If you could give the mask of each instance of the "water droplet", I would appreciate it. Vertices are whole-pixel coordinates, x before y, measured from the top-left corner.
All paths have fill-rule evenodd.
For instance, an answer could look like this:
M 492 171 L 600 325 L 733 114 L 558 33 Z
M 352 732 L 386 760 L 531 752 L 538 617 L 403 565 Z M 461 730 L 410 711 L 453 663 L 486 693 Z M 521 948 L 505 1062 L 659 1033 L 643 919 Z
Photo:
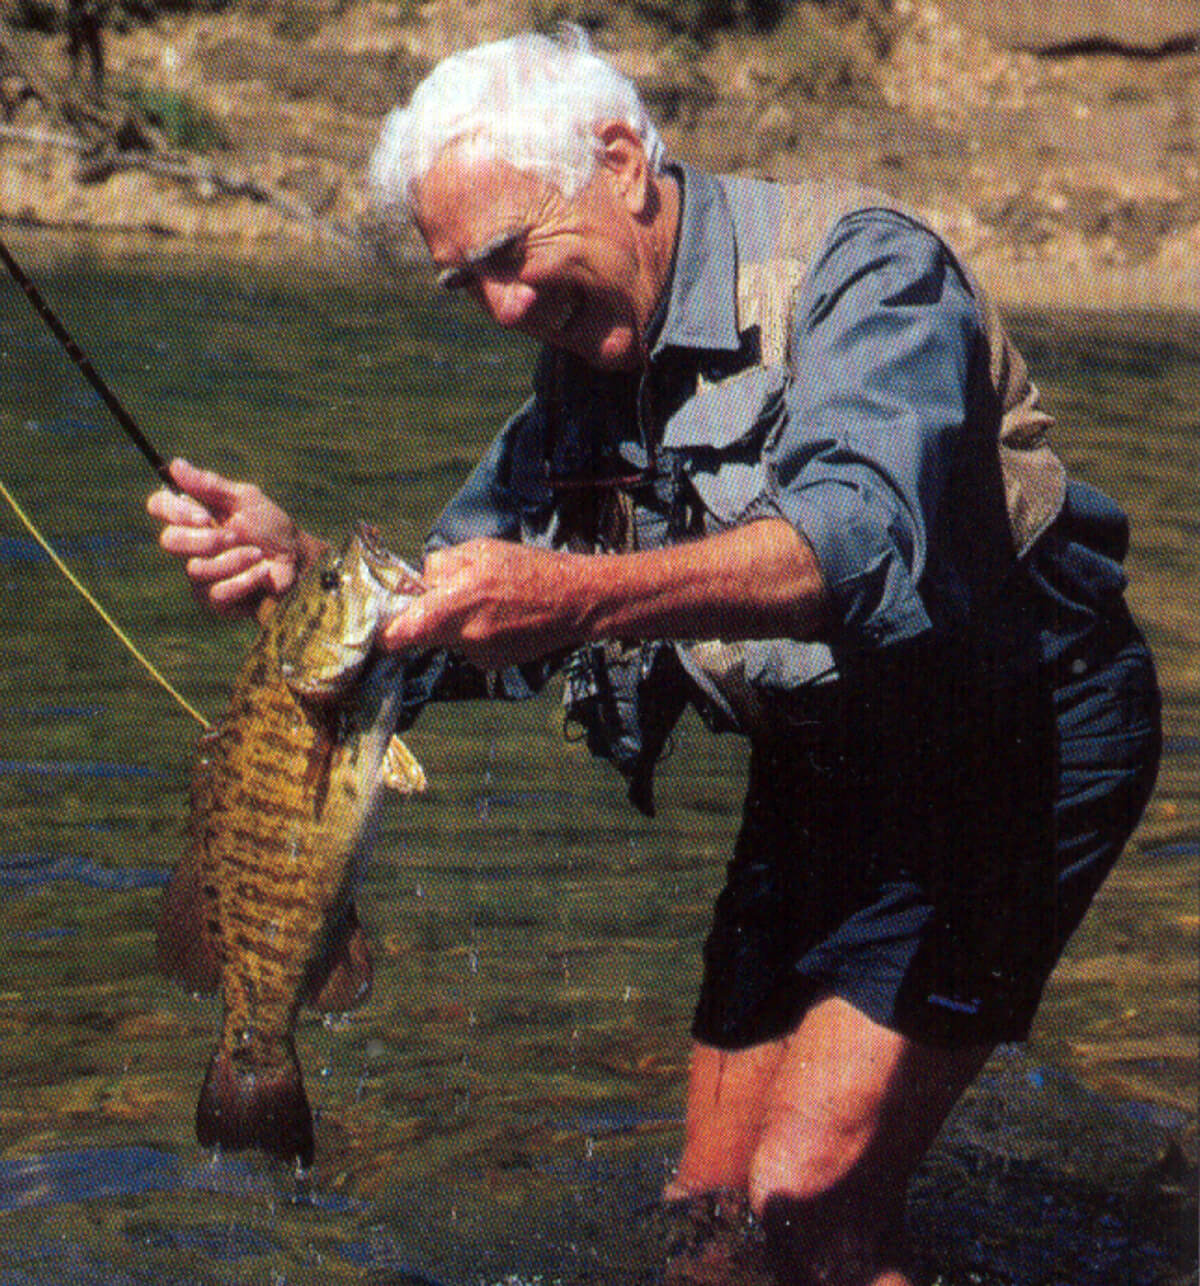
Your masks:
M 586 1136 L 585 1141 L 584 1153 L 586 1161 L 593 1158 L 595 1150 L 595 1140 L 590 1136 Z

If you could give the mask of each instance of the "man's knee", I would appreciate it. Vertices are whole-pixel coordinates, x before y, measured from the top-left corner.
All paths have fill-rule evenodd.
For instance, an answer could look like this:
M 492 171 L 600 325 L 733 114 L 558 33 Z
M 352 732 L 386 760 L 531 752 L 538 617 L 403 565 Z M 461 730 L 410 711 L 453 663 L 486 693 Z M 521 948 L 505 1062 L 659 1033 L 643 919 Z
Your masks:
M 823 1201 L 832 1193 L 870 1183 L 872 1170 L 885 1164 L 880 1145 L 887 1105 L 886 1089 L 862 1085 L 832 1101 L 803 1101 L 795 1088 L 772 1104 L 759 1137 L 749 1166 L 749 1194 L 752 1207 L 759 1215 L 773 1195 L 800 1205 Z
M 874 1132 L 869 1122 L 862 1120 L 835 1123 L 794 1120 L 782 1129 L 777 1125 L 766 1131 L 759 1141 L 750 1163 L 748 1185 L 751 1207 L 760 1218 L 772 1200 L 785 1201 L 798 1210 L 825 1205 L 839 1193 L 851 1188 L 859 1188 L 864 1180 L 869 1181 L 868 1159 Z
M 777 1280 L 792 1286 L 826 1283 L 830 1286 L 861 1286 L 908 1281 L 901 1267 L 904 1261 L 903 1216 L 906 1178 L 887 1171 L 873 1156 L 869 1129 L 771 1134 L 764 1138 L 751 1163 L 750 1203 L 765 1233 L 767 1249 Z

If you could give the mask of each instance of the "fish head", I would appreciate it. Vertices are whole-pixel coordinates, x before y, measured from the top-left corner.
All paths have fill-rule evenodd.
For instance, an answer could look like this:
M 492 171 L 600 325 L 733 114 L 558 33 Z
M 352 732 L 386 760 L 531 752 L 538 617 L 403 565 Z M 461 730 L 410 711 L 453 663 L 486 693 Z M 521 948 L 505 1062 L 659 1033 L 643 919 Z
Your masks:
M 331 547 L 303 575 L 267 627 L 273 631 L 282 678 L 298 695 L 319 700 L 336 698 L 357 677 L 373 649 L 380 624 L 404 609 L 424 588 L 417 572 L 383 546 L 375 529 L 360 522 L 339 547 Z

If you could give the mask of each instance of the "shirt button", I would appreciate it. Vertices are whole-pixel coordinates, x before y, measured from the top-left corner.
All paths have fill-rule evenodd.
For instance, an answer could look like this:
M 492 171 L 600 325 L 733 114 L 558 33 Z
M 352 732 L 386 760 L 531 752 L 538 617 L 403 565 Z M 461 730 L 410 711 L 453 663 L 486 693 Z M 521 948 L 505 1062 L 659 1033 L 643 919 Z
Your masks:
M 1087 662 L 1082 658 L 1076 658 L 1069 666 L 1070 672 L 1074 675 L 1081 675 L 1087 671 Z

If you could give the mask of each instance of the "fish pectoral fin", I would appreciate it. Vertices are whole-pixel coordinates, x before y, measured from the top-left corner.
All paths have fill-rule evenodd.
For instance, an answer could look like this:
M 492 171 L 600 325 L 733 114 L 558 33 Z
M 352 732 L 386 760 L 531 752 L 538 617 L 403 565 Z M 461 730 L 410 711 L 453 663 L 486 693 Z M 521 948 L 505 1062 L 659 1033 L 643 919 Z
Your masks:
M 310 1007 L 323 1012 L 344 1012 L 362 1005 L 369 995 L 373 980 L 373 964 L 367 936 L 359 921 L 355 905 L 351 901 L 331 934 L 326 949 L 310 967 L 304 989 L 304 1000 Z
M 426 789 L 427 781 L 425 773 L 416 758 L 398 735 L 393 735 L 386 748 L 381 769 L 381 779 L 384 785 L 403 794 L 421 793 Z

